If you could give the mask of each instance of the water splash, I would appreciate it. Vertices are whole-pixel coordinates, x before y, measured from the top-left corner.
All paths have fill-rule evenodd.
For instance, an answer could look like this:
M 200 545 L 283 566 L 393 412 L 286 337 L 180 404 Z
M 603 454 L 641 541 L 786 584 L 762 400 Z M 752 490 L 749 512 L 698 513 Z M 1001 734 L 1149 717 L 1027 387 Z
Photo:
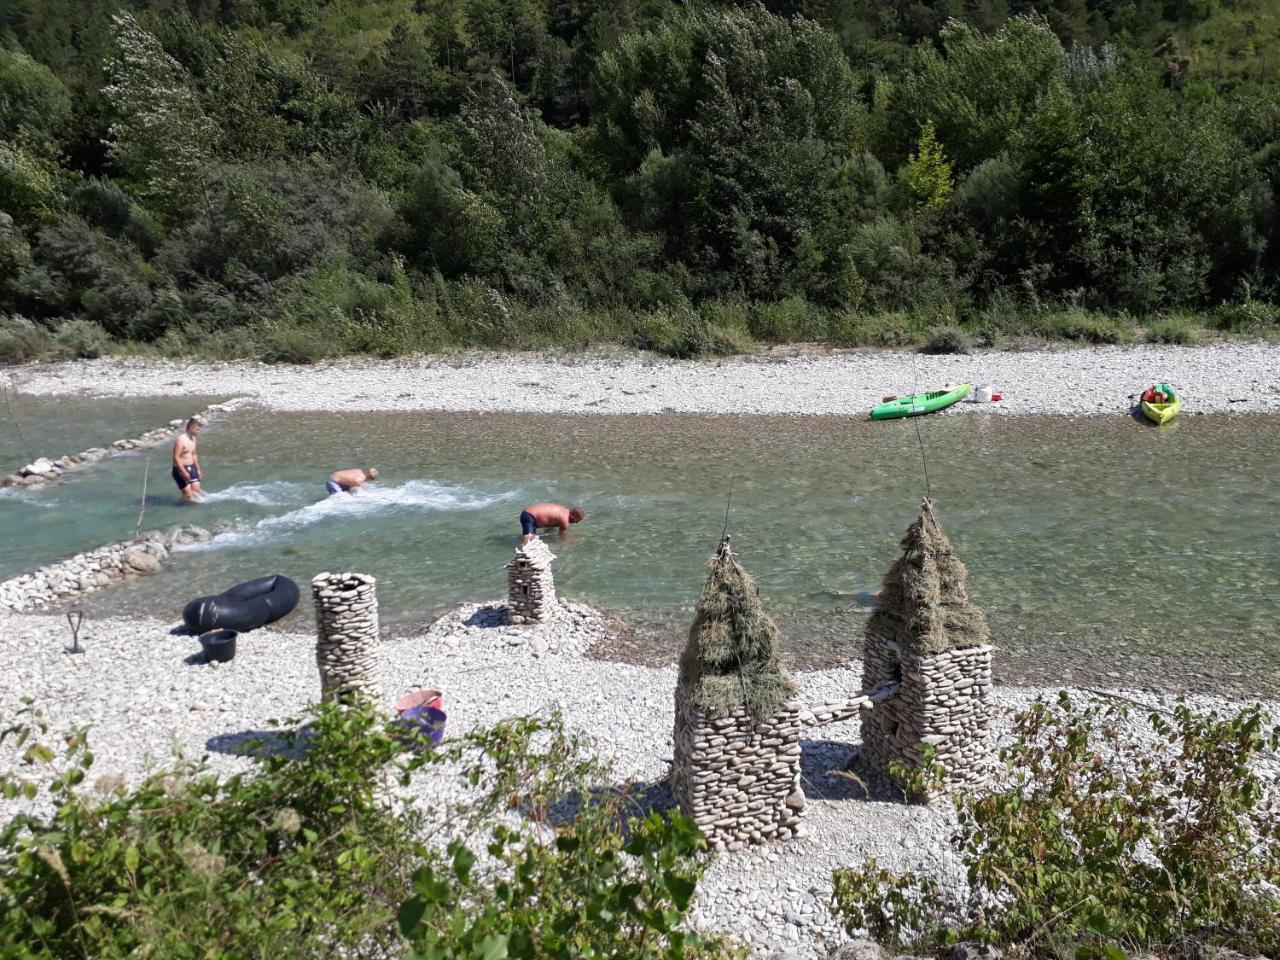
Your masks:
M 31 492 L 20 487 L 0 488 L 0 499 L 9 500 L 40 509 L 50 509 L 58 506 L 56 499 L 36 497 Z
M 418 512 L 439 512 L 482 509 L 517 497 L 521 490 L 486 493 L 471 488 L 422 480 L 412 480 L 397 486 L 376 485 L 350 493 L 335 494 L 281 514 L 264 518 L 248 529 L 224 531 L 209 542 L 191 545 L 181 549 L 195 551 L 244 546 L 285 537 L 318 523 L 349 521 L 395 511 Z M 301 486 L 297 484 L 284 484 L 290 487 Z
M 314 492 L 318 487 L 301 483 L 285 481 L 270 481 L 257 483 L 237 483 L 221 491 L 205 492 L 200 497 L 200 503 L 240 502 L 263 507 L 282 506 L 297 502 L 305 497 L 308 492 Z

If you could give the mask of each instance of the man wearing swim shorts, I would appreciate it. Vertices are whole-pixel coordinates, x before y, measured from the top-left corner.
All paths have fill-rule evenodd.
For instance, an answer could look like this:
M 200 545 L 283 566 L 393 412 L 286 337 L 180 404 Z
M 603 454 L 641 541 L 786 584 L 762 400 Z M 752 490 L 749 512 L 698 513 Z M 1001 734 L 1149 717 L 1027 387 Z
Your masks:
M 332 473 L 326 482 L 326 490 L 329 495 L 345 492 L 349 493 L 358 488 L 364 486 L 366 482 L 377 480 L 379 473 L 376 468 L 349 468 Z
M 201 420 L 193 417 L 187 421 L 185 431 L 176 438 L 173 447 L 172 469 L 171 473 L 185 503 L 197 500 L 201 492 L 202 477 L 197 450 L 197 437 L 202 428 Z
M 586 512 L 578 506 L 570 509 L 558 504 L 547 502 L 531 504 L 521 512 L 520 519 L 522 530 L 522 542 L 526 542 L 536 536 L 538 528 L 558 528 L 562 535 L 568 531 L 570 524 L 581 522 Z

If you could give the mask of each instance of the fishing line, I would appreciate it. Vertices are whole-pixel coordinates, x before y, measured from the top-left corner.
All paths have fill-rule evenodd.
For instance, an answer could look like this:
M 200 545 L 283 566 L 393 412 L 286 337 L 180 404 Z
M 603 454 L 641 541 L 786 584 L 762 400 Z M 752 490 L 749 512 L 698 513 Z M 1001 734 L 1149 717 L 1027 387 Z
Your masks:
M 926 495 L 932 501 L 930 482 L 927 465 L 927 460 L 925 448 L 923 441 L 918 417 L 917 416 L 915 425 L 922 461 L 923 470 L 926 487 Z
M 733 486 L 736 475 L 731 475 L 725 512 L 724 523 L 722 530 L 721 542 L 723 543 L 727 535 L 727 528 L 728 524 L 733 491 Z
M 140 511 L 134 535 L 139 537 L 145 511 L 147 487 L 151 454 L 148 454 L 144 467 L 144 476 L 143 478 Z
M 16 431 L 26 450 L 28 457 L 28 462 L 33 463 L 36 458 L 34 453 L 22 430 L 19 422 L 12 408 L 8 387 L 8 378 L 0 385 L 3 389 L 5 401 L 9 416 L 14 426 Z
M 919 447 L 922 461 L 923 473 L 926 486 L 926 495 L 932 501 L 930 482 L 927 465 L 927 458 L 922 436 L 918 414 L 913 414 Z M 915 351 L 911 353 L 913 376 L 913 382 L 912 407 L 914 412 L 916 399 L 919 395 L 919 384 Z

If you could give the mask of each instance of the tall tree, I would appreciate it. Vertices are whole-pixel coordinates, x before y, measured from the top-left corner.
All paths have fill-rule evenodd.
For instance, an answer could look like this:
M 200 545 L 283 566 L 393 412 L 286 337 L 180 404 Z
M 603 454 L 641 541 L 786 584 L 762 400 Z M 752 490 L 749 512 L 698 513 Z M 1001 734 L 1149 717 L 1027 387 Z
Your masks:
M 104 90 L 113 116 L 107 140 L 112 163 L 136 194 L 148 201 L 155 209 L 175 215 L 204 180 L 218 131 L 205 113 L 188 74 L 130 14 L 120 14 L 113 18 L 115 45 L 108 67 L 109 82 Z

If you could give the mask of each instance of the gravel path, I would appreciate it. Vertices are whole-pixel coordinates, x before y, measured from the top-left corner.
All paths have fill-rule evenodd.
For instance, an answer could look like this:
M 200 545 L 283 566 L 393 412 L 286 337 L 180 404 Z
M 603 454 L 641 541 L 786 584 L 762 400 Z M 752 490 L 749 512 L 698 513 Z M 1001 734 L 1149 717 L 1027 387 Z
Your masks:
M 1050 413 L 1079 415 L 1128 411 L 1132 396 L 1154 380 L 1167 380 L 1184 390 L 1184 412 L 1280 412 L 1280 343 L 1234 341 L 1202 347 L 1160 346 L 1059 348 L 1029 352 L 990 352 L 959 356 L 932 356 L 895 352 L 822 352 L 808 355 L 740 357 L 710 361 L 676 361 L 618 349 L 554 357 L 530 354 L 478 355 L 380 360 L 349 360 L 306 367 L 266 365 L 252 362 L 196 363 L 117 359 L 29 365 L 8 372 L 14 390 L 35 395 L 165 396 L 180 392 L 254 397 L 273 409 L 341 411 L 402 410 L 639 413 L 674 412 L 863 415 L 884 396 L 955 383 L 993 384 L 1005 399 L 996 405 L 961 404 L 958 410 L 1027 414 Z
M 176 749 L 194 757 L 207 753 L 212 767 L 231 772 L 248 764 L 231 752 L 274 719 L 296 715 L 320 694 L 312 635 L 264 630 L 241 639 L 236 660 L 223 666 L 199 663 L 194 639 L 170 635 L 170 624 L 154 620 L 90 620 L 82 632 L 83 654 L 65 654 L 69 631 L 62 617 L 0 614 L 0 716 L 12 718 L 23 696 L 32 696 L 58 731 L 76 723 L 91 723 L 96 775 L 116 773 L 135 781 L 147 768 L 167 763 Z M 380 652 L 383 702 L 388 708 L 401 693 L 418 686 L 443 689 L 452 734 L 512 716 L 543 713 L 560 706 L 570 726 L 583 732 L 614 766 L 619 781 L 643 787 L 663 779 L 672 753 L 674 666 L 651 668 L 587 659 L 585 647 L 607 635 L 614 625 L 587 608 L 574 605 L 567 617 L 532 628 L 497 627 L 490 608 L 465 606 L 434 624 L 384 639 Z M 954 887 L 962 874 L 946 843 L 953 822 L 949 812 L 899 804 L 887 797 L 866 799 L 855 784 L 826 772 L 844 767 L 859 736 L 857 721 L 819 728 L 805 746 L 806 838 L 722 856 L 712 864 L 700 893 L 694 917 L 708 927 L 731 930 L 762 954 L 785 947 L 805 957 L 825 956 L 824 946 L 843 938 L 828 910 L 831 870 L 873 857 L 891 868 L 923 868 Z M 811 702 L 831 701 L 861 688 L 859 667 L 797 674 L 800 697 Z M 1003 709 L 1022 707 L 1041 691 L 1031 688 L 1000 688 L 994 696 Z M 414 791 L 425 799 L 435 795 L 448 780 L 436 777 L 433 785 L 415 782 Z M 1169 706 L 1174 698 L 1133 693 L 1145 703 Z M 0 802 L 0 818 L 17 811 L 16 802 Z M 0 767 L 11 768 L 17 758 L 5 747 Z M 1226 700 L 1188 698 L 1201 706 L 1224 705 Z M 995 725 L 999 736 L 1008 735 L 1007 716 Z

